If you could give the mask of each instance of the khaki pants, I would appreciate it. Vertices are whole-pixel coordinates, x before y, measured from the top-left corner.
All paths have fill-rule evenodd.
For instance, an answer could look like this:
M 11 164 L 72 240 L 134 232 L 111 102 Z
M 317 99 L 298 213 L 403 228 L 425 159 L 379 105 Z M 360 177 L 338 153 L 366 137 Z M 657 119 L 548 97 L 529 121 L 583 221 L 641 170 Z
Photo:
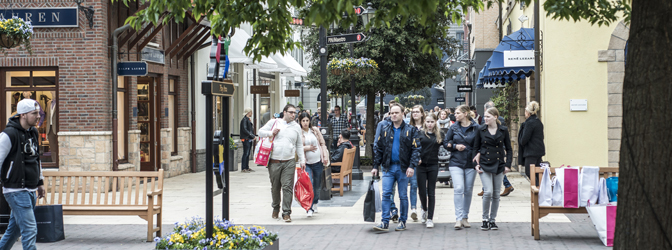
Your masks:
M 286 162 L 278 163 L 270 163 L 268 168 L 270 181 L 271 181 L 272 201 L 272 206 L 274 211 L 280 211 L 280 195 L 282 190 L 282 214 L 287 215 L 291 214 L 291 207 L 293 196 L 293 190 L 296 161 L 293 159 Z

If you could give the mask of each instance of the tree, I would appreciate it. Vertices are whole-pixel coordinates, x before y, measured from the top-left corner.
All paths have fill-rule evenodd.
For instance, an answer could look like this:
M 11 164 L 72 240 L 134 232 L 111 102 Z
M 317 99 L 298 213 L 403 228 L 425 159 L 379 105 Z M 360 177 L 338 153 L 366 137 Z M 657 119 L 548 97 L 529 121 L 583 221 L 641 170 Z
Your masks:
M 456 39 L 446 38 L 446 32 L 432 33 L 428 31 L 435 30 L 448 30 L 451 20 L 443 15 L 444 11 L 440 8 L 435 11 L 436 20 L 441 20 L 434 24 L 435 28 L 429 28 L 422 26 L 416 16 L 411 16 L 404 24 L 403 17 L 398 17 L 392 20 L 389 25 L 366 31 L 361 22 L 354 26 L 354 32 L 365 32 L 369 38 L 366 42 L 354 44 L 354 58 L 365 57 L 375 60 L 379 65 L 378 74 L 365 76 L 356 80 L 356 94 L 365 95 L 367 99 L 366 128 L 375 128 L 373 116 L 375 105 L 376 94 L 387 93 L 391 94 L 412 93 L 422 94 L 430 102 L 431 92 L 427 89 L 434 84 L 443 80 L 443 76 L 449 76 L 453 73 L 445 67 L 440 57 L 434 54 L 423 53 L 420 47 L 414 46 L 424 40 L 429 40 L 438 45 L 441 50 L 447 52 L 454 51 L 459 47 Z M 308 31 L 305 36 L 302 43 L 307 53 L 311 54 L 311 71 L 307 78 L 310 88 L 320 88 L 320 60 L 318 50 L 319 41 L 318 36 L 319 30 L 315 28 Z M 329 74 L 327 86 L 332 93 L 347 94 L 351 93 L 350 77 L 336 76 Z M 350 57 L 349 45 L 329 45 L 328 50 L 328 61 L 334 58 L 346 58 Z M 371 144 L 374 140 L 375 129 L 366 129 L 366 144 Z M 376 9 L 389 10 L 391 6 L 383 5 L 383 1 L 373 0 L 373 4 Z M 331 34 L 350 33 L 348 29 L 337 28 Z M 372 148 L 367 146 L 365 155 L 372 157 Z

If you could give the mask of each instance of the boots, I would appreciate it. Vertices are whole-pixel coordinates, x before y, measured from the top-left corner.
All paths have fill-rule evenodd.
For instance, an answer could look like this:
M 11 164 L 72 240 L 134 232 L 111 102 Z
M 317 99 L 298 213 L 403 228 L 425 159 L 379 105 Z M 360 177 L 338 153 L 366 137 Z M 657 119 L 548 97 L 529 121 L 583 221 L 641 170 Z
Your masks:
M 502 196 L 508 196 L 512 191 L 513 193 L 514 189 L 512 185 L 511 187 L 509 187 L 505 188 L 501 194 L 499 195 Z

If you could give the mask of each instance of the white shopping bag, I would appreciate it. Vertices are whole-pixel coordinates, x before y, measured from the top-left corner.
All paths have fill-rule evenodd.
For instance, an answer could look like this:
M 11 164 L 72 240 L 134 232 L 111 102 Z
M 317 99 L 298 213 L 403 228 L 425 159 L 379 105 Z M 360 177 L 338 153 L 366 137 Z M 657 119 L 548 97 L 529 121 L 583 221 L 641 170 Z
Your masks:
M 541 182 L 540 181 L 539 196 L 539 206 L 551 206 L 552 204 L 552 186 L 550 176 L 550 168 L 546 167 L 542 167 L 543 171 L 544 170 Z
M 597 190 L 596 191 L 593 196 L 592 195 L 589 201 L 591 205 L 597 204 L 601 205 L 608 204 L 609 202 L 608 191 L 606 185 L 606 179 L 604 178 L 600 178 Z
M 616 221 L 616 216 L 617 206 L 616 202 L 603 205 L 588 205 L 586 209 L 598 233 L 598 236 L 605 246 L 613 246 L 614 233 Z
M 579 179 L 579 183 L 580 207 L 586 207 L 587 201 L 591 199 L 598 189 L 599 179 L 599 167 L 588 166 L 584 166 L 581 170 L 580 178 Z M 598 200 L 592 200 L 594 204 Z
M 562 184 L 564 179 L 558 178 L 558 170 L 560 170 L 561 169 L 556 169 L 556 175 L 552 180 L 553 187 L 552 196 L 552 206 L 563 206 L 563 199 L 564 195 L 562 187 Z M 565 172 L 563 171 L 559 171 L 563 173 Z
M 375 196 L 374 200 L 375 204 L 376 212 L 382 212 L 382 204 L 381 197 L 380 182 L 377 178 L 375 181 L 374 179 L 374 186 Z

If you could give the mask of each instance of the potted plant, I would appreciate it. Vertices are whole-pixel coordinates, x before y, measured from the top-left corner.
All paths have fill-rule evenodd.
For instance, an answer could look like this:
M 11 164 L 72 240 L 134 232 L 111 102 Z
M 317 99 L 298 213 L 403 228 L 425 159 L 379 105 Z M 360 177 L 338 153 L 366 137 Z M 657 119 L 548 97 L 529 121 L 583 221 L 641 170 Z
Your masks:
M 16 48 L 14 47 L 21 46 L 21 50 L 25 50 L 32 54 L 32 48 L 30 40 L 33 34 L 33 27 L 30 21 L 26 22 L 22 19 L 15 16 L 10 19 L 0 19 L 0 52 L 7 54 L 7 49 Z
M 156 243 L 155 249 L 190 249 L 207 250 L 226 249 L 260 249 L 264 250 L 279 249 L 279 238 L 277 233 L 270 232 L 263 227 L 257 226 L 246 227 L 239 225 L 235 225 L 229 221 L 215 218 L 213 226 L 213 238 L 206 238 L 205 228 L 206 224 L 202 218 L 195 217 L 183 223 L 175 223 L 175 227 L 171 233 L 163 238 L 158 237 L 154 239 Z

